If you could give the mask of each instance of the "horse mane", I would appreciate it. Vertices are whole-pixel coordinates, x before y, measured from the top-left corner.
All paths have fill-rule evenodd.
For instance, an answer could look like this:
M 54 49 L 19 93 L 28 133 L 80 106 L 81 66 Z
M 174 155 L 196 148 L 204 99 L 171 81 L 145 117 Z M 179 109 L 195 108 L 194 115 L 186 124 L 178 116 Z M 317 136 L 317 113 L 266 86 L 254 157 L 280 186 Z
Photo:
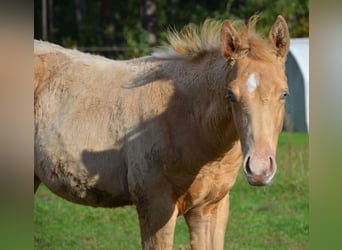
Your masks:
M 162 58 L 174 58 L 195 59 L 206 53 L 215 52 L 220 50 L 220 33 L 223 21 L 209 18 L 207 18 L 202 25 L 196 25 L 192 23 L 185 26 L 182 30 L 178 31 L 174 29 L 169 30 L 167 34 L 168 45 L 159 51 L 153 54 L 154 56 Z M 258 15 L 254 15 L 249 20 L 247 24 L 240 20 L 232 22 L 233 27 L 236 29 L 240 36 L 242 46 L 244 49 L 248 49 L 248 56 L 254 59 L 266 61 L 270 61 L 272 58 L 272 54 L 275 53 L 273 48 L 270 44 L 268 39 L 264 38 L 261 34 L 257 32 L 255 28 L 259 17 Z

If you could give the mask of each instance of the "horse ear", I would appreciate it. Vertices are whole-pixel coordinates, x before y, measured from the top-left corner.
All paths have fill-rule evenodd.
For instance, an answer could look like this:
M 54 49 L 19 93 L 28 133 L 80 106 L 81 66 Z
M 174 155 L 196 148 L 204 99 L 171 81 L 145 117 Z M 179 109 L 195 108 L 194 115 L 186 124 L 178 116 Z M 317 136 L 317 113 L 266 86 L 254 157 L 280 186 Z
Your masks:
M 269 39 L 271 43 L 274 47 L 277 53 L 277 55 L 283 58 L 286 56 L 289 48 L 289 34 L 288 27 L 285 20 L 282 16 L 279 15 L 276 20 L 271 29 L 269 33 Z
M 231 21 L 225 20 L 222 25 L 221 30 L 220 38 L 221 44 L 221 50 L 223 55 L 229 60 L 234 60 L 241 46 L 240 45 L 240 38 L 238 33 L 234 28 L 230 22 Z

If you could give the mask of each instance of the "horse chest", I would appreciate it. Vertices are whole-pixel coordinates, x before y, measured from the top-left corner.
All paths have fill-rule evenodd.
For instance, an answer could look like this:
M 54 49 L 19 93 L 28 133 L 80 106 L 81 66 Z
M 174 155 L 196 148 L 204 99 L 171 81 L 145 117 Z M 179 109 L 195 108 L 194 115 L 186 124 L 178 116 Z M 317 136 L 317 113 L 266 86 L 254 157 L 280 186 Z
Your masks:
M 226 195 L 234 184 L 237 174 L 239 167 L 238 163 L 234 168 L 226 169 L 221 169 L 218 171 L 203 171 L 198 174 L 195 178 L 192 183 L 186 191 L 177 201 L 178 210 L 180 215 L 185 213 L 189 210 L 195 207 L 217 202 L 226 196 Z

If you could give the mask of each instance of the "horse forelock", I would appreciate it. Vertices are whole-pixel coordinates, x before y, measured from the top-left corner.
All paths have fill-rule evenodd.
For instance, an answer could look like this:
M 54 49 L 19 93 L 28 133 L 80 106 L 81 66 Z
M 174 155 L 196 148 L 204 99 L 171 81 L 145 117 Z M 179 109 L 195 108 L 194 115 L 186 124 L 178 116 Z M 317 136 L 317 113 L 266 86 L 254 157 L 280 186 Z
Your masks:
M 216 52 L 220 52 L 220 32 L 223 21 L 209 18 L 207 18 L 201 25 L 189 24 L 185 26 L 182 30 L 178 31 L 171 29 L 167 33 L 168 45 L 152 55 L 162 58 L 173 58 L 194 59 L 207 53 Z M 248 51 L 247 55 L 254 59 L 266 61 L 274 60 L 275 51 L 267 39 L 257 32 L 255 28 L 259 17 L 256 14 L 249 19 L 247 25 L 241 20 L 237 20 L 232 23 L 234 27 L 239 33 L 242 47 Z

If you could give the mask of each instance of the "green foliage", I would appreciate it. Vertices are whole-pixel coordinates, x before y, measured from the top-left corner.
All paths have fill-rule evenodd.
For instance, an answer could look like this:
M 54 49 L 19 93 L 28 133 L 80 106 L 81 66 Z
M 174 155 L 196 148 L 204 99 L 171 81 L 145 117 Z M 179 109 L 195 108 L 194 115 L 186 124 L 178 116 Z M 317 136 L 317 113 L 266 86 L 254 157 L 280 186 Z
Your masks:
M 151 53 L 152 52 L 151 48 L 147 42 L 147 32 L 143 29 L 139 23 L 137 23 L 136 28 L 137 29 L 131 29 L 127 27 L 123 27 L 123 33 L 125 37 L 125 42 L 130 49 L 124 51 L 121 57 L 124 58 L 131 58 L 138 57 L 142 55 L 146 55 Z
M 287 0 L 280 0 L 276 1 L 266 0 L 244 0 L 242 1 L 232 1 L 234 2 L 231 9 L 231 13 L 238 17 L 244 17 L 246 18 L 254 14 L 260 14 L 261 18 L 260 20 L 259 27 L 263 27 L 259 30 L 265 35 L 268 35 L 269 30 L 275 19 L 278 15 L 282 15 L 286 20 L 288 24 L 291 37 L 305 37 L 309 36 L 309 0 L 295 0 L 291 1 Z M 234 3 L 238 2 L 237 4 Z
M 230 210 L 229 221 L 225 238 L 225 249 L 235 249 L 239 250 L 250 249 L 308 249 L 309 225 L 309 199 L 308 138 L 307 134 L 299 134 L 282 133 L 280 137 L 277 155 L 278 170 L 273 184 L 266 187 L 253 187 L 248 184 L 241 170 L 239 174 L 237 181 L 230 194 Z M 38 190 L 34 200 L 34 249 L 103 249 L 140 249 L 140 235 L 137 214 L 133 207 L 128 207 L 111 209 L 95 208 L 73 204 L 54 195 L 42 185 Z M 189 245 L 189 234 L 184 220 L 181 216 L 177 222 L 174 244 L 174 249 L 183 249 Z
M 115 1 L 93 0 L 80 0 L 81 8 L 75 5 L 75 1 L 60 0 L 53 2 L 53 9 L 48 13 L 50 18 L 48 40 L 69 47 L 116 47 L 120 49 L 114 53 L 108 54 L 102 54 L 117 58 L 130 58 L 150 54 L 152 50 L 151 46 L 148 42 L 146 32 L 141 23 L 141 1 L 135 0 Z M 309 0 L 281 0 L 277 1 L 265 0 L 229 0 L 225 1 L 219 0 L 154 0 L 157 9 L 155 13 L 156 18 L 154 31 L 158 39 L 157 46 L 165 40 L 165 31 L 170 27 L 180 29 L 189 22 L 200 23 L 208 17 L 222 19 L 241 19 L 246 21 L 252 15 L 258 13 L 262 16 L 258 27 L 265 36 L 279 13 L 283 15 L 288 23 L 291 37 L 307 37 L 309 33 Z M 41 1 L 35 0 L 35 39 L 42 39 Z M 81 24 L 76 20 L 76 10 L 83 12 Z

